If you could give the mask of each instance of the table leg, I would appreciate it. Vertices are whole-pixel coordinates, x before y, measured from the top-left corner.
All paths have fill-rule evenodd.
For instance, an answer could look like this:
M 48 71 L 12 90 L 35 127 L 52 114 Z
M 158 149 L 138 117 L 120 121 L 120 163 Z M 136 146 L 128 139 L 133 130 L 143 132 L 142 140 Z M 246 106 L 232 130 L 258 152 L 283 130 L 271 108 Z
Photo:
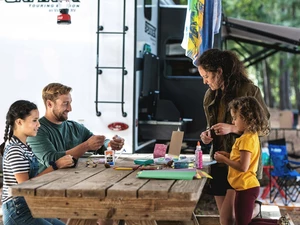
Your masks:
M 67 223 L 67 225 L 97 225 L 97 219 L 69 219 Z
M 145 220 L 141 221 L 137 220 L 131 221 L 133 220 L 126 220 L 125 223 L 127 225 L 157 225 L 156 221 L 154 220 Z

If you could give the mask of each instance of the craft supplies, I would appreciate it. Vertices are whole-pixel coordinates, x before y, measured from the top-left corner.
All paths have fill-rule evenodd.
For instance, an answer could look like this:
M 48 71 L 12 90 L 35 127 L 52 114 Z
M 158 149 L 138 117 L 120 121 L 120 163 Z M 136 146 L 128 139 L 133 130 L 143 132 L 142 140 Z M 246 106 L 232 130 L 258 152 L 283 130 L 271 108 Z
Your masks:
M 105 159 L 105 165 L 106 163 L 112 166 L 115 165 L 115 151 L 113 150 L 112 149 L 110 145 L 110 143 L 109 143 L 106 151 L 104 151 Z
M 152 159 L 138 159 L 134 160 L 134 163 L 138 165 L 149 165 L 154 163 L 154 160 Z
M 195 152 L 195 167 L 198 169 L 202 169 L 203 167 L 203 163 L 202 152 L 200 142 L 198 141 Z

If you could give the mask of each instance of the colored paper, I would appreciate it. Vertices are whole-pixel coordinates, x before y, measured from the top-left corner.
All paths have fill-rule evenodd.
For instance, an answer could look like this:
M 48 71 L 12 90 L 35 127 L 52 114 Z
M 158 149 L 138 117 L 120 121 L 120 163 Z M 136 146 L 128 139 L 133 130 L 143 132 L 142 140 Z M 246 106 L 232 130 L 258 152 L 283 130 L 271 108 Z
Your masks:
M 159 170 L 157 171 L 141 171 L 137 173 L 137 177 L 139 178 L 162 179 L 181 180 L 192 180 L 196 174 L 196 171 L 171 171 Z

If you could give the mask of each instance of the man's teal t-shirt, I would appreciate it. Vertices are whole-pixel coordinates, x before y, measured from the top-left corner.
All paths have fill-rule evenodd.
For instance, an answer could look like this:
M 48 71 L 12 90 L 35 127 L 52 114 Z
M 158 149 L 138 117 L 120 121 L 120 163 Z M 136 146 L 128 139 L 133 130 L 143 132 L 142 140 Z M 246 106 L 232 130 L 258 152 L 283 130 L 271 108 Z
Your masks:
M 32 149 L 32 150 L 38 159 L 40 164 L 39 171 L 40 172 L 49 167 L 49 161 L 55 161 L 64 156 L 66 151 L 73 148 L 89 139 L 93 134 L 92 132 L 82 125 L 74 121 L 69 120 L 65 121 L 61 124 L 55 124 L 51 122 L 44 117 L 42 117 L 39 121 L 41 125 L 36 136 L 34 137 L 28 137 L 27 140 Z

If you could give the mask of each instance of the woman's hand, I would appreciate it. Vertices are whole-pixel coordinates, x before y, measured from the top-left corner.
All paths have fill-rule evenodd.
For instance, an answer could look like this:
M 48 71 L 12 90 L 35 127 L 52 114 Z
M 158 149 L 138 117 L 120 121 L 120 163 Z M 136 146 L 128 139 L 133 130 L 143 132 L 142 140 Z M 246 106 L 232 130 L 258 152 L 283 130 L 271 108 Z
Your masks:
M 209 130 L 205 130 L 207 131 L 202 132 L 200 136 L 201 141 L 205 144 L 209 144 L 213 139 L 211 136 L 211 131 Z
M 59 169 L 64 168 L 72 167 L 74 164 L 74 162 L 71 155 L 66 155 L 60 158 L 56 161 L 56 165 Z
M 228 135 L 226 134 L 232 133 L 234 125 L 225 123 L 218 123 L 214 125 L 210 128 L 213 129 L 216 135 Z

